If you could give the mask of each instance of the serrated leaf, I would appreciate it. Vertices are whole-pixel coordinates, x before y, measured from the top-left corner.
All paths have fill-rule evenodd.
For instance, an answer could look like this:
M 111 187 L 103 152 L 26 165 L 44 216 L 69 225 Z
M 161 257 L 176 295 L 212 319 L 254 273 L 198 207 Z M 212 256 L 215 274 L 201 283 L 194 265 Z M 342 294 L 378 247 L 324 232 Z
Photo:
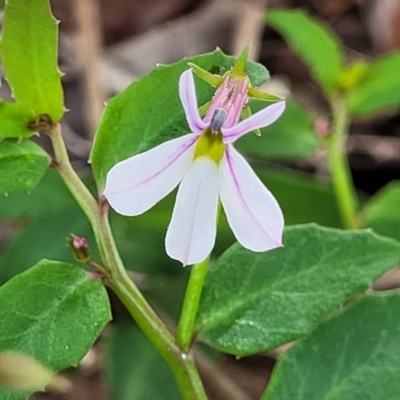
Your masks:
M 52 17 L 49 0 L 8 0 L 5 9 L 0 49 L 2 62 L 6 73 L 6 77 L 13 91 L 14 98 L 35 115 L 48 114 L 53 122 L 58 122 L 64 114 L 63 95 L 61 84 L 61 75 L 57 66 L 57 40 L 58 32 L 57 21 Z
M 400 240 L 400 182 L 394 181 L 390 183 L 369 200 L 369 201 L 365 206 L 363 212 L 364 219 L 363 220 L 363 226 L 372 228 L 380 234 Z
M 197 328 L 200 337 L 216 348 L 226 352 L 241 356 L 267 350 L 296 339 L 310 332 L 315 325 L 350 299 L 366 290 L 374 279 L 395 266 L 400 258 L 400 243 L 378 236 L 369 231 L 345 231 L 320 227 L 313 224 L 286 228 L 284 239 L 285 247 L 262 253 L 254 253 L 236 245 L 227 250 L 209 271 L 203 291 L 197 323 Z
M 299 343 L 280 358 L 275 368 L 269 385 L 261 400 L 280 400 L 284 399 L 311 400 L 327 399 L 332 400 L 398 400 L 400 391 L 400 348 L 399 344 L 400 338 L 400 294 L 396 293 L 391 295 L 370 295 L 351 307 L 321 325 L 304 340 Z
M 188 62 L 192 62 L 209 71 L 222 74 L 231 68 L 235 59 L 224 54 L 219 49 L 211 53 L 184 59 L 171 65 L 161 65 L 145 76 L 131 85 L 124 91 L 109 101 L 106 107 L 96 135 L 91 155 L 91 161 L 95 178 L 99 188 L 103 188 L 106 175 L 110 168 L 118 162 L 137 153 L 148 149 L 162 142 L 190 132 L 178 94 L 178 83 L 181 73 L 188 68 Z M 265 82 L 269 77 L 268 73 L 263 66 L 249 61 L 247 71 L 253 85 L 258 86 Z M 199 105 L 206 103 L 212 96 L 214 89 L 196 77 L 196 88 Z
M 273 10 L 266 13 L 266 22 L 279 32 L 299 56 L 310 68 L 316 80 L 320 85 L 328 94 L 334 92 L 337 87 L 337 83 L 343 64 L 343 53 L 341 45 L 336 35 L 327 27 L 304 11 Z
M 107 375 L 110 387 L 114 400 L 150 400 L 179 399 L 180 395 L 172 373 L 165 362 L 151 345 L 143 334 L 131 323 L 127 321 L 120 321 L 113 324 L 108 337 L 109 341 L 106 350 L 106 367 Z
M 83 270 L 73 265 L 47 260 L 43 260 L 27 271 L 14 278 L 0 288 L 0 302 L 2 306 L 0 310 L 0 351 L 15 351 L 24 353 L 31 356 L 55 372 L 77 364 L 89 349 L 105 325 L 111 318 L 109 303 L 105 289 L 99 281 L 93 279 Z M 14 398 L 12 393 L 0 388 L 0 399 Z
M 9 138 L 27 138 L 34 134 L 34 130 L 30 128 L 30 122 L 35 119 L 35 115 L 20 103 L 12 103 L 4 101 L 0 101 L 0 139 Z
M 372 115 L 384 109 L 396 107 L 400 106 L 400 77 L 399 73 L 400 67 L 400 53 L 393 53 L 393 54 L 383 57 L 370 64 L 359 83 L 349 93 L 347 101 L 350 112 L 356 116 L 365 116 Z
M 318 138 L 314 131 L 314 120 L 311 115 L 292 99 L 289 99 L 284 113 L 275 123 L 261 130 L 262 136 L 260 137 L 251 134 L 243 136 L 237 143 L 236 147 L 242 152 L 252 155 L 261 156 L 267 158 L 273 158 L 288 159 L 305 157 L 311 154 L 316 148 L 318 144 Z M 250 103 L 253 114 L 265 107 L 265 102 L 258 101 Z
M 0 196 L 15 191 L 28 191 L 32 189 L 38 184 L 45 173 L 50 163 L 50 158 L 44 150 L 35 143 L 29 140 L 19 141 L 10 139 L 0 142 Z

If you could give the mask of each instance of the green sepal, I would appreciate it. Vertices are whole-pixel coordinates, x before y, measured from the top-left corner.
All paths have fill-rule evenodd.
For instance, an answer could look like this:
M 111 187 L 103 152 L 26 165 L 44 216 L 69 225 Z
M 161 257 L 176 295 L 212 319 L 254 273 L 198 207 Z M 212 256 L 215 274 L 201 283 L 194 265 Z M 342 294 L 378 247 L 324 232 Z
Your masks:
M 266 101 L 279 101 L 283 99 L 281 96 L 276 95 L 263 92 L 256 88 L 252 86 L 249 86 L 248 91 L 248 95 L 253 98 Z
M 249 45 L 247 45 L 237 59 L 233 67 L 231 72 L 232 76 L 239 77 L 245 77 L 247 76 L 246 71 L 246 65 L 248 58 L 249 49 Z
M 198 111 L 201 117 L 204 117 L 206 114 L 212 102 L 211 100 L 207 102 L 206 103 L 199 107 Z
M 211 86 L 216 87 L 220 86 L 223 82 L 224 81 L 224 77 L 222 76 L 216 75 L 209 72 L 200 67 L 193 63 L 189 62 L 187 65 L 192 68 L 194 73 L 200 78 Z

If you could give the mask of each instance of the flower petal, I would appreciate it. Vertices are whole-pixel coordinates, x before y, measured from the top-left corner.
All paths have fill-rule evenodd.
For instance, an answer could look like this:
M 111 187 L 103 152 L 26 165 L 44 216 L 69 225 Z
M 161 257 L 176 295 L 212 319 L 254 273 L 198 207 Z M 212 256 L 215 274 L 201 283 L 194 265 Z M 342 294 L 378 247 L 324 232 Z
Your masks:
M 195 264 L 204 261 L 214 246 L 216 234 L 216 225 L 218 202 L 218 166 L 214 161 L 207 157 L 198 157 L 189 168 L 183 179 L 178 191 L 176 202 L 174 208 L 172 218 L 167 232 L 166 241 L 166 251 L 171 258 L 179 260 L 185 265 Z
M 175 188 L 181 180 L 192 160 L 195 148 L 194 144 L 199 136 L 195 134 L 190 134 L 168 141 L 146 152 L 136 155 L 117 164 L 108 172 L 105 189 L 103 193 L 114 210 L 123 215 L 132 216 L 142 214 L 153 206 Z
M 242 136 L 251 131 L 265 127 L 273 123 L 281 116 L 284 111 L 286 106 L 285 101 L 279 101 L 259 111 L 250 117 L 243 120 L 237 124 L 229 128 L 222 128 L 223 137 L 224 143 L 231 143 L 235 141 Z
M 198 110 L 198 106 L 193 75 L 192 69 L 189 69 L 184 72 L 181 75 L 179 83 L 179 93 L 181 102 L 185 112 L 187 121 L 192 132 L 197 133 L 201 133 L 205 129 L 207 125 L 203 122 L 199 114 Z
M 282 235 L 284 223 L 282 212 L 276 200 L 259 179 L 244 158 L 234 149 L 232 145 L 227 145 L 225 154 L 220 164 L 219 177 L 219 190 L 222 204 L 224 209 L 230 226 L 236 238 L 240 244 L 250 250 L 260 252 L 282 246 Z

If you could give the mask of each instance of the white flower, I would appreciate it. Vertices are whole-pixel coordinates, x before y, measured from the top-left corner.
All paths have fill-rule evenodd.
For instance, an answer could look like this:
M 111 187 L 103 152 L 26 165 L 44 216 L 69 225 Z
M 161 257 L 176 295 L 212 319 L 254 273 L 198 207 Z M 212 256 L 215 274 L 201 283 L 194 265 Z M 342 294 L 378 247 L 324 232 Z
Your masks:
M 185 265 L 202 262 L 212 250 L 215 242 L 219 199 L 222 204 L 229 224 L 236 238 L 241 245 L 252 251 L 261 252 L 282 246 L 282 234 L 284 223 L 282 212 L 276 200 L 255 174 L 245 159 L 234 148 L 232 143 L 248 132 L 270 125 L 280 117 L 285 108 L 285 101 L 276 102 L 248 118 L 238 122 L 244 105 L 247 101 L 248 77 L 239 77 L 229 73 L 218 89 L 203 121 L 198 112 L 198 107 L 192 70 L 188 69 L 181 76 L 179 86 L 180 97 L 191 133 L 164 143 L 150 150 L 132 157 L 116 164 L 108 173 L 104 194 L 113 209 L 122 215 L 133 216 L 142 214 L 167 195 L 180 183 L 171 221 L 166 236 L 166 251 L 171 258 L 179 260 Z

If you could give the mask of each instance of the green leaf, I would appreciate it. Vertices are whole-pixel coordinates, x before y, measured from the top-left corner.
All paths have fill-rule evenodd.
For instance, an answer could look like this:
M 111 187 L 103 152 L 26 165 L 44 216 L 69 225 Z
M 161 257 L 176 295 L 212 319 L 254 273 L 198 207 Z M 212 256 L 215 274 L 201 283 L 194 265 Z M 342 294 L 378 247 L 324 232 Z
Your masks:
M 394 181 L 390 183 L 377 194 L 371 198 L 364 208 L 363 213 L 364 217 L 363 226 L 372 228 L 380 234 L 400 240 L 400 181 Z
M 20 234 L 13 238 L 3 251 L 0 260 L 0 284 L 6 282 L 10 279 L 38 262 L 42 259 L 46 257 L 68 262 L 75 262 L 70 249 L 66 245 L 66 237 L 73 233 L 79 236 L 85 237 L 88 241 L 92 251 L 93 258 L 97 259 L 98 256 L 92 231 L 90 225 L 82 211 L 76 206 L 70 206 L 58 210 L 50 211 L 42 215 L 24 229 Z
M 106 349 L 106 370 L 110 388 L 115 400 L 153 400 L 176 399 L 180 398 L 179 392 L 172 374 L 165 362 L 158 354 L 141 332 L 131 322 L 123 321 L 119 321 L 112 324 L 111 331 L 108 338 L 108 345 Z
M 7 79 L 13 91 L 13 97 L 36 115 L 49 115 L 53 122 L 58 122 L 64 114 L 63 95 L 61 84 L 61 75 L 57 66 L 57 41 L 58 31 L 57 22 L 52 16 L 48 0 L 8 0 L 5 10 L 0 51 Z
M 313 225 L 289 227 L 284 233 L 284 247 L 263 253 L 255 253 L 244 249 L 238 245 L 231 246 L 209 271 L 204 288 L 196 327 L 200 337 L 216 348 L 226 352 L 241 356 L 267 350 L 296 339 L 310 332 L 314 326 L 332 312 L 342 307 L 343 303 L 367 290 L 372 281 L 396 265 L 400 258 L 400 245 L 392 240 L 378 236 L 369 231 L 344 231 L 320 227 Z
M 252 155 L 260 156 L 268 158 L 278 158 L 282 159 L 289 158 L 299 158 L 308 156 L 315 150 L 318 144 L 318 139 L 314 129 L 314 120 L 310 114 L 297 103 L 293 100 L 289 98 L 284 114 L 273 124 L 261 130 L 262 136 L 260 137 L 250 134 L 243 137 L 238 141 L 236 147 L 242 152 Z M 250 103 L 253 114 L 265 107 L 265 102 L 258 101 Z
M 351 307 L 321 325 L 304 340 L 296 345 L 280 358 L 262 400 L 280 400 L 284 399 L 311 400 L 327 399 L 332 400 L 398 400 L 400 391 L 400 321 L 398 317 L 400 310 L 400 293 L 389 295 L 370 295 Z
M 172 195 L 163 200 L 150 210 L 142 215 L 132 218 L 128 218 L 112 213 L 111 218 L 111 223 L 117 244 L 120 250 L 121 256 L 127 266 L 134 271 L 150 275 L 161 271 L 176 272 L 177 266 L 176 261 L 170 259 L 167 255 L 165 249 L 165 233 L 171 217 L 175 195 Z
M 393 53 L 370 64 L 359 83 L 349 93 L 347 101 L 350 112 L 356 116 L 365 116 L 372 115 L 384 109 L 396 107 L 400 106 L 400 53 Z
M 77 364 L 90 348 L 107 322 L 111 319 L 109 303 L 106 291 L 100 282 L 91 278 L 88 273 L 74 265 L 47 260 L 43 260 L 32 268 L 16 277 L 0 288 L 0 302 L 2 306 L 0 310 L 0 351 L 12 351 L 21 352 L 31 356 L 55 372 Z M 6 399 L 21 398 L 12 395 L 7 390 L 0 389 L 0 399 Z
M 98 129 L 91 155 L 91 161 L 95 178 L 100 189 L 104 186 L 106 175 L 110 168 L 118 162 L 137 153 L 144 151 L 160 143 L 190 132 L 178 94 L 178 84 L 181 73 L 188 68 L 188 62 L 194 63 L 211 72 L 222 74 L 231 68 L 235 59 L 224 54 L 219 50 L 207 54 L 188 58 L 168 66 L 162 65 L 131 85 L 124 91 L 108 102 Z M 270 78 L 265 68 L 258 64 L 249 61 L 247 71 L 253 85 L 258 86 Z M 206 103 L 212 96 L 214 89 L 196 77 L 196 88 L 199 105 Z
M 25 107 L 20 103 L 13 103 L 2 101 L 0 103 L 0 138 L 27 138 L 31 136 L 35 133 L 33 129 L 30 128 L 30 124 L 35 118 L 34 114 Z
M 32 141 L 26 140 L 20 142 L 12 139 L 0 142 L 0 195 L 15 191 L 28 191 L 35 187 L 44 175 L 50 163 L 50 158 L 44 150 Z
M 337 87 L 337 82 L 343 65 L 342 56 L 342 48 L 337 36 L 326 26 L 306 13 L 302 11 L 273 10 L 266 13 L 266 22 L 280 33 L 299 56 L 310 68 L 316 80 L 320 85 L 328 94 L 334 92 Z
M 275 168 L 266 168 L 255 163 L 251 163 L 257 174 L 269 190 L 274 194 L 280 205 L 284 215 L 286 224 L 289 225 L 312 222 L 333 227 L 341 227 L 341 221 L 332 187 L 318 181 L 315 177 L 306 174 L 293 171 Z
M 39 183 L 31 192 L 17 192 L 11 193 L 7 196 L 0 196 L 0 217 L 4 218 L 31 217 L 51 212 L 75 205 L 75 201 L 58 174 L 52 169 L 48 169 L 42 180 Z

